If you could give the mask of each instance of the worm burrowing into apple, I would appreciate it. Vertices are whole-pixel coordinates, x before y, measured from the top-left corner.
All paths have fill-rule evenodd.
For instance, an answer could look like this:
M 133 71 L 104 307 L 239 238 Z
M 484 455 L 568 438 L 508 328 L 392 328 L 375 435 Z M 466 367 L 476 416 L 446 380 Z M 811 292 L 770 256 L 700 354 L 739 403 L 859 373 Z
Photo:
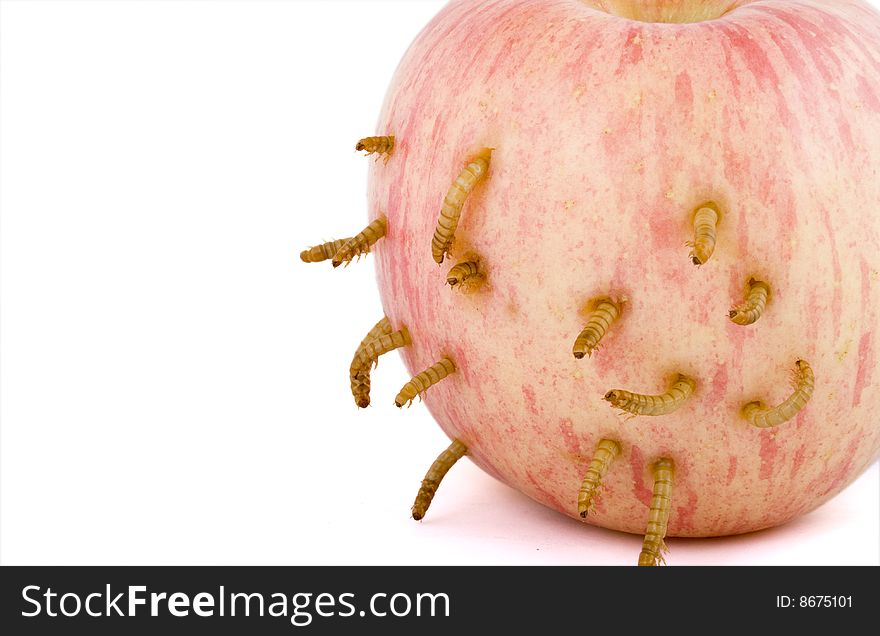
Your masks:
M 776 526 L 815 508 L 838 493 L 877 458 L 880 447 L 880 388 L 876 371 L 880 312 L 880 178 L 880 16 L 860 0 L 452 0 L 419 34 L 402 59 L 388 90 L 375 135 L 358 141 L 357 148 L 385 159 L 369 163 L 368 226 L 349 240 L 327 243 L 302 252 L 304 262 L 331 260 L 334 267 L 372 251 L 385 317 L 368 333 L 350 364 L 350 384 L 357 406 L 369 406 L 370 372 L 380 355 L 398 348 L 412 377 L 397 396 L 397 407 L 421 397 L 453 444 L 431 465 L 412 508 L 413 518 L 422 519 L 445 473 L 464 455 L 490 474 L 543 504 L 583 522 L 644 536 L 639 565 L 661 563 L 667 537 L 725 536 Z M 478 294 L 441 293 L 445 285 L 467 290 L 490 275 Z M 796 359 L 793 389 L 780 377 Z

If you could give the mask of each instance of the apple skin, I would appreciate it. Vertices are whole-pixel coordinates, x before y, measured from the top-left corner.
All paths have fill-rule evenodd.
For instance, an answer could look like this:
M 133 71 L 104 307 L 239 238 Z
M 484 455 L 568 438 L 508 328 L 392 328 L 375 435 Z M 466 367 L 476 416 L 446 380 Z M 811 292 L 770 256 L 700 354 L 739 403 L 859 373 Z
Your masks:
M 395 134 L 397 144 L 390 162 L 371 162 L 369 186 L 370 219 L 386 214 L 389 233 L 374 249 L 383 307 L 395 328 L 407 326 L 414 342 L 401 353 L 413 376 L 449 354 L 459 370 L 427 392 L 423 400 L 447 435 L 467 443 L 470 458 L 488 473 L 553 509 L 577 518 L 577 491 L 599 439 L 610 436 L 622 445 L 588 523 L 643 534 L 651 496 L 651 462 L 667 456 L 676 462 L 675 485 L 668 529 L 669 536 L 720 536 L 772 527 L 812 510 L 839 492 L 875 460 L 880 449 L 880 377 L 877 354 L 880 323 L 880 16 L 861 1 L 781 0 L 746 2 L 716 20 L 683 24 L 646 23 L 609 15 L 580 0 L 468 0 L 449 3 L 413 42 L 392 79 L 376 134 Z M 465 203 L 452 254 L 440 268 L 431 258 L 431 239 L 445 193 L 470 156 L 484 146 L 495 148 L 488 174 Z M 697 391 L 685 406 L 671 415 L 623 420 L 602 398 L 612 388 L 661 394 L 677 371 L 697 379 Z M 790 374 L 798 357 L 809 361 L 817 377 L 814 396 L 796 418 L 774 429 L 756 429 L 741 417 L 741 405 L 757 398 L 775 406 L 791 394 Z M 626 296 L 624 312 L 591 358 L 575 360 L 570 347 L 583 327 L 586 301 L 607 294 Z M 694 207 L 706 200 L 718 201 L 722 211 L 714 257 L 699 269 L 688 258 Z M 762 319 L 747 328 L 728 321 L 727 310 L 741 301 L 750 275 L 770 282 L 773 296 Z M 468 251 L 478 252 L 488 271 L 487 286 L 466 296 L 444 285 L 446 272 Z

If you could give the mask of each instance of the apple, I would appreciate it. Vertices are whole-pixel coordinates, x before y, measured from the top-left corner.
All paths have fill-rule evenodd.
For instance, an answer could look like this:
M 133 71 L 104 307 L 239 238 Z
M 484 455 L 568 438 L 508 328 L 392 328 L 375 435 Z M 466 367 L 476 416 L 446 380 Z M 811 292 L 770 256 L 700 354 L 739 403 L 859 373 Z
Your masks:
M 424 392 L 424 402 L 442 428 L 483 470 L 557 511 L 617 531 L 658 535 L 693 537 L 728 535 L 775 526 L 818 507 L 856 478 L 880 452 L 880 375 L 877 371 L 880 296 L 880 16 L 860 0 L 456 0 L 447 5 L 414 40 L 393 77 L 378 123 L 378 134 L 394 136 L 393 153 L 371 164 L 368 196 L 371 221 L 386 220 L 374 249 L 380 292 L 389 325 L 408 337 L 397 344 L 413 377 L 448 358 L 455 370 Z M 579 358 L 571 347 L 605 298 L 619 311 L 605 321 L 598 347 Z M 676 402 L 663 414 L 621 417 L 617 389 Z M 432 238 L 452 196 L 461 204 L 452 242 L 441 267 L 432 256 Z M 450 267 L 477 261 L 484 284 L 466 294 L 446 285 Z M 603 472 L 585 518 L 577 500 L 591 463 Z M 739 325 L 731 312 L 751 299 L 758 319 Z M 469 182 L 465 198 L 449 189 L 457 176 Z M 603 439 L 616 442 L 618 452 L 597 456 Z M 757 402 L 768 418 L 756 421 L 746 405 Z M 691 378 L 681 395 L 670 388 L 678 377 Z

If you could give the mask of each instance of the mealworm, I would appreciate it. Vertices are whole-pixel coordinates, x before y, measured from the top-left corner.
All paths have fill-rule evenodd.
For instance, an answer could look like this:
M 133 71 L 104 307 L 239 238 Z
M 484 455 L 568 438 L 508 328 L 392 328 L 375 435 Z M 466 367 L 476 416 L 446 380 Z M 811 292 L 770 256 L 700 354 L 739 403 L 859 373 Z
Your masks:
M 359 357 L 369 342 L 381 336 L 392 333 L 392 328 L 387 317 L 384 317 L 373 327 L 359 345 L 351 362 L 350 371 L 351 391 L 357 405 L 361 408 L 366 408 L 370 403 L 370 367 L 362 364 Z
M 362 231 L 354 237 L 349 240 L 333 257 L 332 264 L 334 268 L 338 267 L 341 263 L 345 262 L 346 266 L 354 257 L 369 253 L 371 247 L 381 238 L 386 235 L 387 225 L 387 218 L 383 215 L 372 222 Z
M 396 406 L 400 408 L 405 404 L 410 404 L 416 396 L 420 396 L 429 388 L 457 370 L 456 369 L 454 362 L 446 356 L 438 362 L 414 377 L 408 382 L 404 386 L 396 397 L 395 402 Z
M 351 239 L 347 238 L 345 239 L 335 240 L 311 247 L 301 252 L 300 257 L 303 262 L 310 263 L 321 262 L 333 258 L 338 251 Z
M 807 362 L 803 360 L 797 360 L 792 383 L 795 391 L 784 401 L 776 407 L 767 407 L 762 401 L 753 401 L 745 404 L 742 410 L 742 415 L 753 425 L 759 428 L 768 428 L 777 426 L 795 417 L 799 411 L 805 407 L 812 395 L 815 381 L 813 371 Z
M 573 354 L 576 359 L 582 359 L 584 355 L 591 356 L 592 352 L 599 346 L 599 342 L 603 338 L 611 324 L 619 317 L 621 307 L 610 299 L 605 298 L 599 300 L 588 318 L 587 324 L 576 339 L 573 348 Z
M 618 389 L 607 392 L 604 397 L 612 406 L 636 415 L 658 416 L 668 414 L 680 408 L 691 395 L 696 387 L 696 381 L 682 374 L 678 374 L 676 381 L 667 392 L 659 395 L 644 395 Z
M 438 456 L 426 474 L 412 507 L 412 518 L 420 521 L 425 515 L 442 480 L 451 467 L 462 457 L 467 453 L 467 447 L 457 439 Z
M 770 288 L 767 283 L 751 278 L 748 283 L 748 290 L 745 301 L 741 304 L 733 308 L 729 312 L 729 317 L 732 322 L 741 325 L 749 325 L 755 323 L 762 315 L 769 298 L 770 292 Z
M 716 227 L 719 220 L 719 214 L 716 204 L 708 202 L 699 207 L 694 216 L 694 241 L 687 244 L 693 248 L 689 255 L 695 265 L 699 266 L 705 264 L 711 257 L 714 251 L 716 243 Z
M 487 173 L 492 152 L 491 148 L 484 148 L 474 156 L 456 178 L 450 187 L 445 197 L 441 208 L 437 226 L 432 239 L 432 255 L 436 263 L 441 264 L 451 247 L 465 200 L 476 185 Z
M 653 466 L 654 483 L 649 516 L 643 545 L 638 562 L 638 566 L 655 566 L 664 561 L 662 553 L 668 550 L 664 541 L 667 530 L 668 519 L 670 512 L 673 487 L 674 464 L 671 459 L 661 458 Z
M 467 293 L 472 291 L 483 282 L 484 276 L 480 271 L 478 261 L 469 261 L 461 261 L 451 268 L 447 275 L 447 283 L 453 288 L 457 287 L 462 291 Z
M 370 368 L 377 364 L 379 356 L 398 348 L 412 344 L 408 328 L 404 327 L 389 334 L 383 334 L 366 343 L 362 351 L 357 354 L 356 359 L 363 367 Z
M 356 146 L 356 151 L 366 151 L 368 156 L 376 153 L 378 156 L 385 155 L 385 164 L 389 160 L 394 148 L 395 136 L 371 136 L 359 140 Z
M 581 517 L 586 518 L 589 510 L 593 507 L 594 500 L 598 493 L 603 478 L 613 460 L 620 454 L 620 446 L 616 441 L 608 439 L 600 439 L 595 452 L 582 483 L 578 496 L 578 510 Z

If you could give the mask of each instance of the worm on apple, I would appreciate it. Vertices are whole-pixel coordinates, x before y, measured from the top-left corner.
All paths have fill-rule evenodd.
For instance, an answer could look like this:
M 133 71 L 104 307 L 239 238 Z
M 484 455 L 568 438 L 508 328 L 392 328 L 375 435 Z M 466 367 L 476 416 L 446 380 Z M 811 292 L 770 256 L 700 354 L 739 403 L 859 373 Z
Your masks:
M 664 562 L 663 553 L 668 551 L 664 541 L 667 531 L 673 489 L 674 463 L 671 459 L 661 458 L 652 465 L 653 480 L 653 488 L 647 527 L 638 562 L 638 566 L 654 566 Z
M 573 346 L 573 354 L 575 358 L 581 359 L 585 356 L 591 356 L 592 352 L 599 347 L 600 342 L 613 322 L 620 316 L 622 305 L 608 298 L 601 298 L 595 301 L 595 307 L 589 315 L 586 325 L 577 337 Z
M 435 262 L 439 264 L 443 263 L 445 256 L 450 250 L 459 221 L 463 206 L 468 196 L 474 188 L 485 176 L 488 171 L 493 148 L 483 148 L 473 157 L 469 161 L 453 182 L 445 196 L 432 240 L 432 255 Z
M 645 395 L 619 389 L 614 389 L 606 393 L 604 397 L 612 406 L 635 415 L 659 416 L 671 413 L 679 409 L 692 394 L 696 387 L 695 380 L 683 374 L 678 374 L 677 379 L 667 392 L 659 395 Z
M 456 438 L 447 449 L 443 451 L 433 463 L 427 472 L 412 507 L 412 518 L 420 521 L 425 515 L 442 480 L 453 465 L 467 453 L 467 446 Z
M 714 253 L 717 237 L 717 227 L 720 217 L 718 205 L 711 201 L 704 203 L 698 207 L 694 215 L 694 240 L 687 244 L 692 247 L 690 257 L 694 265 L 700 266 L 706 263 Z
M 411 345 L 412 341 L 407 327 L 402 328 L 389 334 L 383 334 L 367 342 L 361 351 L 357 354 L 355 359 L 362 367 L 371 368 L 378 364 L 378 358 L 384 354 L 399 348 Z
M 387 163 L 393 152 L 395 142 L 395 138 L 392 134 L 388 136 L 372 136 L 363 138 L 358 141 L 356 145 L 356 151 L 366 151 L 367 155 L 377 154 L 377 158 L 383 155 L 385 156 L 384 162 Z
M 347 242 L 334 256 L 332 262 L 333 268 L 337 267 L 344 262 L 347 264 L 354 258 L 369 253 L 371 247 L 381 238 L 385 236 L 387 229 L 387 218 L 383 215 L 373 221 L 363 230 Z
M 365 350 L 368 343 L 383 335 L 389 335 L 393 330 L 387 316 L 383 316 L 370 330 L 358 347 L 355 353 L 350 366 L 350 378 L 352 394 L 358 407 L 365 408 L 370 405 L 370 388 L 371 382 L 370 375 L 371 369 L 369 365 L 364 365 L 361 360 L 361 355 Z
M 416 396 L 420 396 L 432 386 L 436 384 L 451 374 L 455 372 L 456 368 L 454 362 L 448 357 L 443 357 L 441 360 L 412 378 L 409 382 L 406 383 L 395 399 L 395 406 L 402 407 L 405 403 L 409 406 Z
M 446 281 L 453 289 L 457 288 L 466 294 L 476 290 L 484 282 L 485 277 L 480 269 L 479 260 L 475 258 L 471 260 L 464 260 L 459 262 L 449 270 Z
M 351 238 L 346 238 L 327 242 L 308 248 L 300 253 L 300 257 L 303 262 L 310 263 L 321 262 L 333 258 L 336 254 Z
M 603 479 L 611 464 L 621 451 L 619 442 L 609 439 L 601 439 L 597 445 L 594 455 L 587 470 L 578 494 L 578 511 L 581 518 L 586 518 L 593 506 Z
M 768 428 L 777 426 L 786 422 L 796 416 L 808 403 L 813 393 L 815 381 L 813 370 L 806 361 L 800 359 L 796 361 L 794 373 L 792 378 L 793 392 L 788 398 L 776 407 L 767 407 L 761 400 L 753 401 L 744 405 L 742 409 L 743 416 L 754 426 L 761 428 Z
M 756 322 L 763 314 L 770 295 L 770 286 L 765 282 L 751 278 L 748 282 L 748 289 L 745 300 L 743 303 L 731 309 L 728 314 L 731 321 L 740 325 L 750 325 Z

